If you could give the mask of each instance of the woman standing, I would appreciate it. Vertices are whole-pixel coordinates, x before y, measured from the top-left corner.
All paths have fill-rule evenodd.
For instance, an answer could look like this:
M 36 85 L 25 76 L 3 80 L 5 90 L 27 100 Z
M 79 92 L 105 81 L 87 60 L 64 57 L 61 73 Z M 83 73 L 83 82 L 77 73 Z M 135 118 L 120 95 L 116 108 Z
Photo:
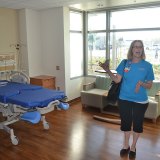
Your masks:
M 143 42 L 140 40 L 135 40 L 131 43 L 130 47 L 128 51 L 127 60 L 126 64 L 125 64 L 125 60 L 122 60 L 116 70 L 118 74 L 114 75 L 110 70 L 109 67 L 109 63 L 100 63 L 99 65 L 108 73 L 112 80 L 116 82 L 117 83 L 121 81 L 122 80 L 122 82 L 119 98 L 118 104 L 119 104 L 121 123 L 121 129 L 124 133 L 124 142 L 123 147 L 120 151 L 120 156 L 125 156 L 129 154 L 129 159 L 134 159 L 136 156 L 136 144 L 140 135 L 143 131 L 143 123 L 145 111 L 147 110 L 148 104 L 148 98 L 146 89 L 150 89 L 152 85 L 152 81 L 154 80 L 154 76 L 153 69 L 151 64 L 145 60 L 145 55 Z M 133 133 L 133 136 L 131 146 L 129 143 L 131 133 Z M 123 75 L 123 79 L 122 79 L 122 75 Z

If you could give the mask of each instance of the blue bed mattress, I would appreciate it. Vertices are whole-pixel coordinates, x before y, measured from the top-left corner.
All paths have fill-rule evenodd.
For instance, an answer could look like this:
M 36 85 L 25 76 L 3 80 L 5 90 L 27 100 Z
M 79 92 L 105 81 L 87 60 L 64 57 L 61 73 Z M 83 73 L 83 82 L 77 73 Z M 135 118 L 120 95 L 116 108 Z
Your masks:
M 26 108 L 43 107 L 47 106 L 51 101 L 64 99 L 66 97 L 63 91 L 52 90 L 44 88 L 40 88 L 42 89 L 34 90 L 23 90 L 18 94 L 14 96 L 8 97 L 7 99 L 7 103 L 10 103 L 20 105 Z
M 10 90 L 9 88 L 1 87 L 0 88 L 0 102 L 2 103 L 6 103 L 7 102 L 7 98 L 11 96 L 19 94 L 19 90 L 15 89 Z
M 16 95 L 20 93 L 20 91 L 25 90 L 33 90 L 40 89 L 43 87 L 41 86 L 34 85 L 28 84 L 30 85 L 26 84 L 18 83 L 14 82 L 10 82 L 5 80 L 1 80 L 0 83 L 0 102 L 5 103 L 7 103 L 7 98 L 11 96 Z

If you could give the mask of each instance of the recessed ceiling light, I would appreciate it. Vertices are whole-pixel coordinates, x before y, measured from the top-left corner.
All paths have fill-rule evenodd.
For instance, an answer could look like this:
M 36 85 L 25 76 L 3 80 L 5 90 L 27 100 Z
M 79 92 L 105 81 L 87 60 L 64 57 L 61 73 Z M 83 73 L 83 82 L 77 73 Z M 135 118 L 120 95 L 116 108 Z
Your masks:
M 103 7 L 103 4 L 99 3 L 98 5 L 97 3 L 97 7 Z

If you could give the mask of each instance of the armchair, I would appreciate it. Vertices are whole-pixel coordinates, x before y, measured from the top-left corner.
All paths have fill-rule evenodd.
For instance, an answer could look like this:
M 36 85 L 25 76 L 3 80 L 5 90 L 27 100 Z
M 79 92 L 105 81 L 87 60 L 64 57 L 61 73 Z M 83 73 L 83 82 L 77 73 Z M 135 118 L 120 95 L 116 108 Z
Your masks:
M 148 93 L 149 105 L 145 114 L 145 118 L 148 118 L 153 120 L 153 122 L 156 122 L 157 119 L 160 115 L 160 82 L 154 81 L 151 89 L 147 91 L 149 92 Z
M 104 107 L 108 106 L 107 104 L 106 97 L 108 93 L 109 85 L 110 87 L 111 80 L 109 77 L 103 76 L 97 76 L 95 81 L 91 83 L 85 84 L 83 85 L 83 89 L 81 92 L 81 97 L 82 107 L 91 106 L 97 108 L 99 108 L 101 112 L 106 113 L 109 113 L 106 109 L 106 112 L 104 111 Z M 148 93 L 149 105 L 145 114 L 145 118 L 152 119 L 153 122 L 155 123 L 157 119 L 160 115 L 160 82 L 154 81 L 151 89 L 147 91 Z M 112 114 L 114 114 L 115 113 L 110 113 Z M 115 107 L 114 105 L 113 107 Z
M 81 92 L 81 99 L 82 105 L 83 107 L 90 106 L 97 108 L 99 108 L 101 111 L 105 105 L 106 106 L 107 103 L 105 98 L 106 98 L 108 91 L 107 91 L 110 85 L 111 81 L 112 80 L 108 77 L 104 76 L 96 76 L 96 80 L 94 82 L 86 84 L 83 85 L 83 90 Z

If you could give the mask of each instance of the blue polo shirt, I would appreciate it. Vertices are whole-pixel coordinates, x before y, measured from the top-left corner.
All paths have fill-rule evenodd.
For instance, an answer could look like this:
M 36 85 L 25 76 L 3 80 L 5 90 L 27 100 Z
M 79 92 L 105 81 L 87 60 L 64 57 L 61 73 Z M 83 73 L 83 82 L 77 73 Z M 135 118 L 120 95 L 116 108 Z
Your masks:
M 139 81 L 145 82 L 149 81 L 153 81 L 154 79 L 154 75 L 152 65 L 148 62 L 144 60 L 142 60 L 137 63 L 132 63 L 131 60 L 127 60 L 127 61 L 124 68 L 124 64 L 125 60 L 122 60 L 120 64 L 119 65 L 116 70 L 118 74 L 122 75 L 123 76 L 120 93 L 119 98 L 123 100 L 126 100 L 136 102 L 143 102 L 148 100 L 147 91 L 147 89 L 141 86 L 139 91 L 137 94 L 135 91 L 136 85 L 138 82 Z

